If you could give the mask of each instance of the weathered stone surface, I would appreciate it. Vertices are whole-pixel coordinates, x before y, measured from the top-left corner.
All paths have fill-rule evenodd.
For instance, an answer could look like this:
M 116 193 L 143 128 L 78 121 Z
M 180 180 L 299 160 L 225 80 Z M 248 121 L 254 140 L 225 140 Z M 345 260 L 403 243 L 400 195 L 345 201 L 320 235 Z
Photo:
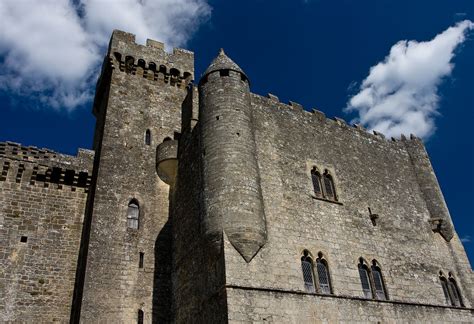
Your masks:
M 224 230 L 231 243 L 248 263 L 266 242 L 265 216 L 263 207 L 259 173 L 256 157 L 256 151 L 250 95 L 248 81 L 239 67 L 221 51 L 201 80 L 199 88 L 200 92 L 200 126 L 203 157 L 203 203 L 205 207 L 204 218 L 204 234 L 219 247 L 221 243 L 222 231 Z
M 98 83 L 93 110 L 97 120 L 93 151 L 80 150 L 76 157 L 9 142 L 0 144 L 0 322 L 134 323 L 142 313 L 144 323 L 219 323 L 426 322 L 473 322 L 474 275 L 454 227 L 424 146 L 415 136 L 389 141 L 379 134 L 369 134 L 360 126 L 352 127 L 339 118 L 329 119 L 320 111 L 307 112 L 298 103 L 282 104 L 274 94 L 266 97 L 250 93 L 248 78 L 238 66 L 221 51 L 196 87 L 191 83 L 194 73 L 193 53 L 179 48 L 167 54 L 162 43 L 148 39 L 146 46 L 135 44 L 135 35 L 115 30 Z M 301 258 L 305 253 L 314 259 L 321 258 L 327 263 L 332 293 L 324 295 L 318 286 L 315 293 L 307 291 L 303 280 Z M 365 299 L 357 266 L 361 257 L 368 263 L 375 259 L 382 272 L 387 300 Z M 439 278 L 440 271 L 456 280 L 462 300 L 462 308 L 448 305 Z M 321 192 L 315 192 L 311 171 L 332 179 L 335 195 L 328 195 L 332 187 L 321 181 Z M 131 228 L 127 214 L 130 202 L 139 207 L 138 228 Z
M 177 161 L 178 140 L 167 140 L 158 145 L 157 149 L 156 158 L 156 164 L 157 172 L 160 178 L 169 185 L 173 185 L 175 181 L 177 168 L 178 159 Z
M 0 322 L 38 322 L 42 323 L 65 322 L 69 320 L 84 212 L 92 165 L 93 152 L 81 150 L 76 157 L 60 154 L 49 150 L 23 146 L 8 142 L 0 144 L 0 167 L 2 171 L 0 178 Z
M 171 225 L 168 220 L 169 206 L 169 186 L 158 177 L 155 164 L 157 146 L 168 138 L 174 139 L 180 128 L 181 105 L 186 95 L 186 75 L 193 75 L 193 53 L 178 49 L 169 55 L 160 46 L 144 46 L 135 44 L 131 35 L 116 30 L 111 39 L 107 62 L 99 82 L 104 82 L 105 97 L 98 91 L 95 102 L 97 119 L 95 149 L 98 153 L 95 163 L 95 189 L 94 198 L 90 205 L 91 210 L 89 247 L 86 264 L 81 313 L 81 321 L 136 322 L 138 309 L 143 310 L 145 321 L 170 321 Z M 131 199 L 136 199 L 140 209 L 138 229 L 127 228 L 127 206 Z M 151 135 L 151 145 L 145 145 L 145 133 L 148 128 Z M 144 254 L 144 268 L 139 268 L 140 253 Z

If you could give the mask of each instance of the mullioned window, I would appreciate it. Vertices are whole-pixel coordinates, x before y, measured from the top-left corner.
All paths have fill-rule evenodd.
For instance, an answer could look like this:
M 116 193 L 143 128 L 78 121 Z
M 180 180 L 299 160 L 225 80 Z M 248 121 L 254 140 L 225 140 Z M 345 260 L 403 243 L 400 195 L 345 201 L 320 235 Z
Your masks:
M 304 285 L 306 291 L 311 293 L 332 294 L 332 290 L 328 264 L 321 252 L 318 253 L 318 257 L 314 263 L 312 258 L 308 250 L 304 250 L 301 258 L 301 262 Z
M 319 198 L 331 201 L 337 202 L 338 200 L 333 176 L 330 173 L 326 168 L 322 174 L 315 165 L 311 170 L 311 178 L 313 187 L 313 191 L 316 198 Z

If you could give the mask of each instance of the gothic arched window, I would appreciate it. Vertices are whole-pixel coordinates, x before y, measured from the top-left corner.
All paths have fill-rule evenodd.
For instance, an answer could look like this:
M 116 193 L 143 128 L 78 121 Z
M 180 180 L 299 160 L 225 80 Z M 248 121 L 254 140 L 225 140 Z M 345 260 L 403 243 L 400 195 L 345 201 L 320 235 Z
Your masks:
M 145 144 L 147 145 L 151 145 L 151 133 L 149 129 L 147 129 L 145 133 Z
M 443 292 L 445 299 L 447 305 L 453 305 L 452 302 L 449 291 L 449 284 L 446 278 L 440 270 L 440 275 L 439 277 L 441 284 Z
M 362 258 L 361 257 L 359 265 L 358 266 L 359 275 L 361 282 L 362 288 L 364 295 L 365 298 L 372 299 L 373 297 L 371 281 L 370 279 L 368 266 L 367 266 Z
M 322 294 L 331 294 L 332 292 L 329 273 L 327 261 L 323 258 L 321 253 L 319 253 L 319 256 L 317 260 L 316 259 L 317 271 L 318 277 L 319 289 Z
M 464 307 L 460 292 L 455 279 L 454 278 L 450 272 L 449 274 L 448 287 L 448 291 L 451 298 L 451 302 L 453 306 Z
M 139 205 L 137 200 L 136 199 L 132 199 L 128 205 L 127 214 L 127 227 L 133 229 L 138 229 L 139 225 Z
M 376 299 L 380 300 L 384 300 L 388 299 L 387 296 L 383 279 L 381 270 L 376 261 L 374 260 L 373 259 L 373 264 L 371 268 L 372 277 L 374 285 L 375 295 Z
M 322 194 L 321 176 L 316 167 L 313 167 L 311 171 L 311 177 L 313 185 L 314 192 L 317 198 L 318 197 L 322 197 L 323 193 Z
M 327 170 L 326 170 L 323 175 L 324 188 L 325 194 L 325 198 L 327 199 L 336 201 L 337 199 L 337 197 L 335 189 L 334 182 L 332 177 Z
M 314 275 L 313 262 L 307 250 L 304 250 L 303 255 L 301 258 L 301 262 L 303 277 L 305 289 L 307 292 L 314 293 L 316 292 L 314 281 Z

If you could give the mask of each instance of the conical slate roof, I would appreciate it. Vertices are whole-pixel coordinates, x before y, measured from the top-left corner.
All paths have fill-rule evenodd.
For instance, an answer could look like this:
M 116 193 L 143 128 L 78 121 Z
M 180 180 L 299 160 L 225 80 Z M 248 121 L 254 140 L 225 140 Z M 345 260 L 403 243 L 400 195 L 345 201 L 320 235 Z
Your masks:
M 204 76 L 212 72 L 220 70 L 232 70 L 238 72 L 239 72 L 245 75 L 244 71 L 231 59 L 226 55 L 223 49 L 220 49 L 218 56 L 215 58 L 206 70 L 203 75 Z

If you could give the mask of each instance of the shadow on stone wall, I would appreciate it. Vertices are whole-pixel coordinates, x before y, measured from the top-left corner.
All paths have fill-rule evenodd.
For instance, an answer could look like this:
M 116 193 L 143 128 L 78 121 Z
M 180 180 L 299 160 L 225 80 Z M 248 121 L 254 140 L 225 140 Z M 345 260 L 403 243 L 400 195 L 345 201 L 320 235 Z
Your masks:
M 171 323 L 171 263 L 172 259 L 171 254 L 171 225 L 169 219 L 158 235 L 155 243 L 155 247 L 154 251 L 155 255 L 155 261 L 153 287 L 152 323 Z

